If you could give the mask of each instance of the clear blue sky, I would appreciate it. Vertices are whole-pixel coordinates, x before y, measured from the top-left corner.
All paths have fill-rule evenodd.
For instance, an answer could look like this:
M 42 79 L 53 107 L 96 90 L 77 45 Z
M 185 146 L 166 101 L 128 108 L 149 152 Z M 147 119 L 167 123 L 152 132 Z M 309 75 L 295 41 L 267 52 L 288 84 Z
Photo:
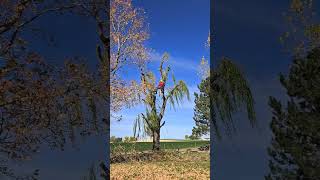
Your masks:
M 169 63 L 176 79 L 185 81 L 189 88 L 191 97 L 190 101 L 185 100 L 181 106 L 175 109 L 167 108 L 164 119 L 167 122 L 161 131 L 161 138 L 184 138 L 185 135 L 190 135 L 194 124 L 193 116 L 194 98 L 194 93 L 197 89 L 200 79 L 197 72 L 201 57 L 205 56 L 209 58 L 209 49 L 205 48 L 205 43 L 207 39 L 210 28 L 210 0 L 197 0 L 179 1 L 165 0 L 159 1 L 137 0 L 133 1 L 135 6 L 143 8 L 146 12 L 147 17 L 147 21 L 150 25 L 150 38 L 147 43 L 148 47 L 154 50 L 151 60 L 154 61 L 148 65 L 150 70 L 156 73 L 158 72 L 159 60 L 161 56 L 164 52 L 168 52 L 170 55 Z M 137 116 L 146 110 L 142 105 L 117 113 L 123 116 L 123 120 L 119 122 L 112 120 L 111 127 L 111 136 L 123 137 L 124 136 L 133 136 L 133 123 Z M 137 75 L 129 71 L 128 79 L 140 79 Z

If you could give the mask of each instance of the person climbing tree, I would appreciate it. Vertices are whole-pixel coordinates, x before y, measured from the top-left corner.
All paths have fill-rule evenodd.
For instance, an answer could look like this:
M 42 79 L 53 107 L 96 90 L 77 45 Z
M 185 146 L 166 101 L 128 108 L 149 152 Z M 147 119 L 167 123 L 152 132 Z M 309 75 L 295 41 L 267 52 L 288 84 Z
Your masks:
M 181 80 L 177 82 L 172 73 L 171 77 L 173 82 L 173 87 L 169 88 L 164 88 L 167 81 L 170 68 L 169 66 L 163 67 L 164 62 L 168 60 L 169 56 L 166 52 L 162 58 L 159 70 L 161 79 L 157 86 L 155 74 L 152 71 L 146 72 L 145 69 L 141 68 L 141 76 L 142 86 L 147 90 L 143 92 L 142 96 L 142 100 L 146 107 L 146 112 L 140 114 L 137 118 L 135 122 L 134 129 L 135 137 L 139 136 L 139 132 L 142 131 L 153 138 L 153 150 L 158 151 L 160 150 L 160 129 L 165 125 L 165 121 L 163 119 L 165 112 L 167 104 L 168 103 L 174 107 L 175 105 L 180 103 L 186 98 L 190 101 L 189 91 L 185 82 Z M 159 88 L 160 90 L 159 97 L 156 95 Z
M 163 80 L 161 79 L 159 82 L 157 89 L 161 89 L 160 90 L 164 89 L 165 84 Z

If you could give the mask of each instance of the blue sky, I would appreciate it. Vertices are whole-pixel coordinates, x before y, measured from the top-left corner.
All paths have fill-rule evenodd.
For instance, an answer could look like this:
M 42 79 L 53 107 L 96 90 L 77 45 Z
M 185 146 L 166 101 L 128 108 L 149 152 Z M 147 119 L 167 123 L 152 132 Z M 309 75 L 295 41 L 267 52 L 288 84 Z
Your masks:
M 193 116 L 194 98 L 194 92 L 197 92 L 197 86 L 201 80 L 197 74 L 201 57 L 205 56 L 209 58 L 209 49 L 205 48 L 205 44 L 210 28 L 210 15 L 209 0 L 198 0 L 178 1 L 167 0 L 159 1 L 137 0 L 132 3 L 137 7 L 141 7 L 146 11 L 147 19 L 150 29 L 150 38 L 147 43 L 148 47 L 153 49 L 151 56 L 151 62 L 148 66 L 150 70 L 157 73 L 160 59 L 163 53 L 167 51 L 170 55 L 169 63 L 176 79 L 185 81 L 188 86 L 191 97 L 189 102 L 186 98 L 183 103 L 174 110 L 168 105 L 164 118 L 166 122 L 165 126 L 161 130 L 161 138 L 184 138 L 185 135 L 190 135 L 194 124 Z M 116 121 L 111 121 L 111 131 L 110 135 L 119 137 L 128 136 L 133 136 L 133 123 L 139 113 L 145 112 L 145 108 L 142 104 L 133 108 L 124 110 L 118 114 L 124 116 L 120 122 Z M 129 71 L 127 79 L 135 79 L 140 78 Z

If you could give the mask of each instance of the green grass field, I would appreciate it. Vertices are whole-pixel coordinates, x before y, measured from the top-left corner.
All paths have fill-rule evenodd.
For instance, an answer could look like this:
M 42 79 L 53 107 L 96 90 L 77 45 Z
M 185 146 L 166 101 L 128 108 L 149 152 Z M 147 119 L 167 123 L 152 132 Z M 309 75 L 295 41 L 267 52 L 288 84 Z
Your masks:
M 179 140 L 181 141 L 171 142 L 161 142 L 160 145 L 161 145 L 161 149 L 175 149 L 190 148 L 194 148 L 210 144 L 210 141 L 197 140 L 191 141 L 193 140 L 182 140 L 184 141 Z M 122 143 L 111 143 L 111 150 L 114 150 L 116 147 L 121 146 L 122 146 L 125 151 L 129 151 L 134 149 L 137 151 L 142 151 L 151 150 L 152 148 L 152 142 L 142 142 L 130 143 L 126 143 L 120 142 Z

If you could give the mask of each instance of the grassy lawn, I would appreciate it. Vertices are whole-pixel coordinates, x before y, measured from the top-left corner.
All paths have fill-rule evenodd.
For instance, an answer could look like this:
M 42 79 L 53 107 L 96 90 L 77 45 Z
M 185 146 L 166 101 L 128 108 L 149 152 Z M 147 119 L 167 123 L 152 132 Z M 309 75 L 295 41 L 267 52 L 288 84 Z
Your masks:
M 174 149 L 191 148 L 195 148 L 201 146 L 210 144 L 210 141 L 196 140 L 195 141 L 189 140 L 179 140 L 181 141 L 169 142 L 162 142 L 160 143 L 161 147 L 161 149 Z M 124 143 L 120 142 L 122 143 L 111 143 L 111 150 L 113 150 L 117 147 L 122 146 L 122 147 L 125 151 L 129 151 L 134 149 L 137 151 L 142 151 L 151 150 L 152 148 L 152 142 L 142 142 L 128 143 Z
M 168 155 L 164 155 L 154 158 L 150 161 L 135 162 L 119 163 L 115 163 L 111 164 L 111 179 L 118 180 L 136 179 L 141 180 L 159 179 L 163 180 L 188 179 L 203 180 L 210 179 L 210 161 L 208 152 L 178 152 Z

